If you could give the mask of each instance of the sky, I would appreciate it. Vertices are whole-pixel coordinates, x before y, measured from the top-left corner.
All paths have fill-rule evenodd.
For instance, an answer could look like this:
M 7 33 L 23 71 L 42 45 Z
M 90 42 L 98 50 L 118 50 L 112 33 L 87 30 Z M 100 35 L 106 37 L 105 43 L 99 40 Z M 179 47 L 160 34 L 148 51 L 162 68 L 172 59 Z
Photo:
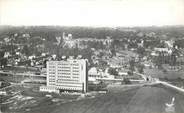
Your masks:
M 71 26 L 93 26 L 97 27 L 106 26 L 112 27 L 119 26 L 124 26 L 128 27 L 133 26 L 152 26 L 175 25 L 184 25 L 184 0 L 0 0 L 0 25 L 15 25 L 13 26 L 26 25 L 30 26 L 33 25 L 48 25 Z

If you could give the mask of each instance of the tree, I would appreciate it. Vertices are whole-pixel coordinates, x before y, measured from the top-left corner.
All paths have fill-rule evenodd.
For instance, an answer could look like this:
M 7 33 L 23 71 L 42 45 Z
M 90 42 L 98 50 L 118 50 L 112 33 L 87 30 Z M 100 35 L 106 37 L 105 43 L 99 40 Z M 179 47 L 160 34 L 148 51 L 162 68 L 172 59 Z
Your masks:
M 170 64 L 171 66 L 175 66 L 176 64 L 176 56 L 177 55 L 173 54 L 171 56 Z
M 116 75 L 117 77 L 118 73 L 115 68 L 109 68 L 108 73 L 112 75 Z
M 43 67 L 46 68 L 46 67 L 47 63 L 46 65 L 47 60 L 44 60 L 43 63 Z
M 116 53 L 115 48 L 113 48 L 109 51 L 111 51 L 112 56 L 116 56 Z
M 145 49 L 142 47 L 138 47 L 137 50 L 137 54 L 138 52 L 139 56 L 143 57 L 144 53 L 145 53 Z
M 133 75 L 133 72 L 132 71 L 128 71 L 127 74 L 129 75 Z
M 130 82 L 129 78 L 124 78 L 123 81 L 125 84 L 131 84 L 131 80 Z
M 31 54 L 30 53 L 29 49 L 27 45 L 26 44 L 23 48 L 22 53 L 24 53 L 27 57 Z
M 4 66 L 2 67 L 7 66 L 7 58 L 3 58 L 0 60 L 1 67 Z
M 163 58 L 164 57 L 162 53 L 160 52 L 158 57 L 155 58 L 155 65 L 158 66 L 159 70 L 160 69 L 162 68 Z
M 144 71 L 144 65 L 140 65 L 142 64 L 138 65 L 138 67 L 137 68 L 139 73 L 143 73 Z
M 133 57 L 129 62 L 130 68 L 129 66 L 129 70 L 133 73 L 134 70 L 135 72 L 135 59 Z
M 5 53 L 4 51 L 0 51 L 0 58 L 3 58 Z

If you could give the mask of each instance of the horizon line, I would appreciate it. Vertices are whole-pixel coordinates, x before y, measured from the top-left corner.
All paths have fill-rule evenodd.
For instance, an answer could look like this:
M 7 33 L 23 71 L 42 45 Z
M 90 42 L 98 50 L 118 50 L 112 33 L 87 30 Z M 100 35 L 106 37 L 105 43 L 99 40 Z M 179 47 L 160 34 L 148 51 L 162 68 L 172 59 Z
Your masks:
M 79 25 L 81 26 L 77 25 L 10 25 L 6 24 L 4 25 L 0 25 L 0 27 L 6 26 L 9 27 L 7 26 L 12 27 L 80 27 L 95 28 L 130 28 L 143 27 L 141 28 L 148 27 L 184 27 L 184 24 L 180 24 L 176 25 L 178 24 L 174 25 L 153 25 L 139 26 L 138 25 L 132 26 L 85 26 Z

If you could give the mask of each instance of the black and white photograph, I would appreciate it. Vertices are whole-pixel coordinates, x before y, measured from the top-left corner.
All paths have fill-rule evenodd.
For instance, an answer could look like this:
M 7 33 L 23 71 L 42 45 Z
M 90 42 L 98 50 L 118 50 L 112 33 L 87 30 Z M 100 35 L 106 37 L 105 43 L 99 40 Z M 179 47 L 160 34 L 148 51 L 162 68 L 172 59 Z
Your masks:
M 0 0 L 0 113 L 184 113 L 184 0 Z

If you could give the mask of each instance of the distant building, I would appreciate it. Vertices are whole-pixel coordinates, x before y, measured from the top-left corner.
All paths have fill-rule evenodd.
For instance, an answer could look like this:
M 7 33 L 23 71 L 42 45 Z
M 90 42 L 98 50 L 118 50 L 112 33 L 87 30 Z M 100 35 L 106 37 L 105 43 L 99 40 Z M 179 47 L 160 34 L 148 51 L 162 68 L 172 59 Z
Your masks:
M 154 51 L 163 52 L 169 52 L 169 49 L 167 48 L 154 48 Z
M 84 37 L 86 38 L 81 38 L 73 39 L 72 34 L 65 35 L 65 34 L 64 32 L 62 37 L 63 39 L 63 46 L 66 47 L 64 46 L 71 48 L 77 47 L 80 48 L 87 48 L 87 44 L 86 46 L 85 42 L 101 42 L 104 44 L 102 45 L 107 45 L 109 47 L 113 41 L 114 40 L 110 38 L 112 37 L 107 36 L 106 39 L 100 39 L 94 38 L 90 38 Z
M 45 86 L 40 87 L 40 90 L 43 91 L 54 92 L 58 92 L 64 90 L 76 91 L 87 92 L 87 83 L 88 79 L 87 72 L 87 61 L 83 59 L 68 59 L 65 61 L 66 60 L 58 61 L 48 61 L 47 64 L 47 84 L 46 88 Z
M 172 40 L 168 40 L 170 41 L 165 41 L 166 46 L 169 48 L 173 48 L 174 46 L 174 41 Z
M 76 47 L 76 41 L 73 39 L 72 34 L 68 34 L 67 37 L 64 32 L 63 35 L 63 42 L 64 42 L 63 46 L 66 46 L 70 48 Z

